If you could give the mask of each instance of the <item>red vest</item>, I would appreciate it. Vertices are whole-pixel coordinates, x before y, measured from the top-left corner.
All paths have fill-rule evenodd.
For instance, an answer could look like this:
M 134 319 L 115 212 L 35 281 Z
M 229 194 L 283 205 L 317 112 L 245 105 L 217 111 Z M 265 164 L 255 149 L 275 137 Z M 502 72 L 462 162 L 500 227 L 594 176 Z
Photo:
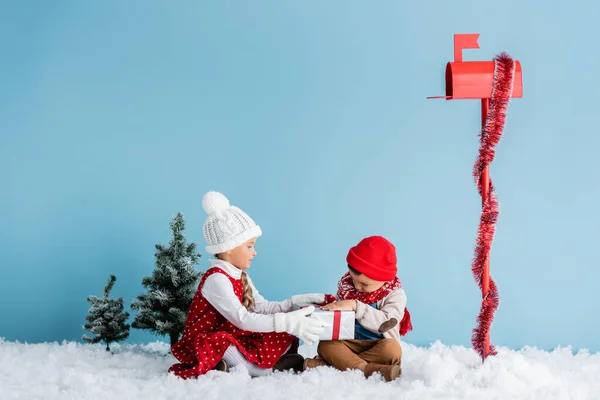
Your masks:
M 170 366 L 169 371 L 184 379 L 200 376 L 215 367 L 222 358 L 229 345 L 235 345 L 247 360 L 263 368 L 272 368 L 275 364 L 286 351 L 297 339 L 289 334 L 272 332 L 260 333 L 240 330 L 219 313 L 204 297 L 201 293 L 205 280 L 214 273 L 224 274 L 232 283 L 236 295 L 242 302 L 243 286 L 241 279 L 234 279 L 218 267 L 212 267 L 203 275 L 187 316 L 185 327 L 181 339 L 172 346 L 171 351 L 174 357 L 181 362 Z

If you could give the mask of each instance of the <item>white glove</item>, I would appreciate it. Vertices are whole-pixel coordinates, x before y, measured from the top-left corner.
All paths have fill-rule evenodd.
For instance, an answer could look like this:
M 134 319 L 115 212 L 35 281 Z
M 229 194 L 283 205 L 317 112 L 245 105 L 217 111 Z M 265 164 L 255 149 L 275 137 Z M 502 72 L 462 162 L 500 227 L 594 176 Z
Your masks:
M 323 294 L 316 293 L 313 293 L 309 294 L 305 294 L 295 295 L 291 297 L 292 302 L 296 304 L 300 304 L 304 303 L 309 304 L 322 304 L 325 300 L 325 295 Z
M 276 332 L 286 332 L 298 337 L 307 344 L 311 344 L 319 339 L 318 335 L 324 331 L 324 322 L 308 317 L 314 310 L 313 305 L 293 312 L 283 313 L 278 313 L 274 314 L 274 323 Z

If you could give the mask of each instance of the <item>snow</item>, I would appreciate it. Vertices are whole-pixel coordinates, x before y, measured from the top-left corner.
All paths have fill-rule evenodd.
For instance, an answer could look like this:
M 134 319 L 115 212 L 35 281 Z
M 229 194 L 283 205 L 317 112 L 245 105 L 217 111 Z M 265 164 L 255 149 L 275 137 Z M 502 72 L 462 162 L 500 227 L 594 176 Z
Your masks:
M 497 356 L 490 358 L 482 365 L 474 350 L 458 346 L 446 346 L 438 342 L 426 348 L 403 344 L 403 377 L 391 383 L 384 382 L 379 375 L 366 379 L 357 371 L 342 372 L 325 367 L 295 375 L 288 372 L 252 379 L 243 368 L 225 373 L 212 371 L 196 380 L 182 380 L 165 372 L 175 359 L 168 353 L 168 345 L 160 341 L 144 345 L 116 344 L 110 346 L 114 354 L 105 351 L 105 345 L 93 345 L 74 342 L 29 344 L 0 340 L 0 399 L 75 399 L 79 400 L 96 399 L 176 399 L 180 400 L 241 399 L 307 399 L 367 399 L 375 395 L 377 399 L 597 399 L 600 392 L 600 353 L 592 354 L 582 350 L 574 354 L 570 348 L 559 348 L 550 352 L 529 348 L 516 351 L 501 347 Z M 305 357 L 315 355 L 316 344 L 310 347 L 301 346 L 300 351 Z

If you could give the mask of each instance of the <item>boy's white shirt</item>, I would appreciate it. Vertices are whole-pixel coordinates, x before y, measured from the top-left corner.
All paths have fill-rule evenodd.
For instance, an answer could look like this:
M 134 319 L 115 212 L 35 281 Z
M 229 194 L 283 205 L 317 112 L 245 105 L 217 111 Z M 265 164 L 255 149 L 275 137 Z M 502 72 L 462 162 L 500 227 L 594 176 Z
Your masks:
M 235 294 L 231 281 L 227 277 L 219 273 L 211 275 L 206 279 L 202 288 L 202 295 L 218 312 L 239 329 L 255 332 L 271 332 L 275 331 L 275 322 L 273 314 L 281 312 L 287 312 L 292 311 L 293 305 L 290 299 L 279 302 L 268 301 L 260 294 L 253 284 L 247 273 L 248 283 L 253 291 L 253 295 L 255 303 L 254 307 L 251 312 L 245 308 Z M 227 274 L 235 279 L 241 279 L 242 270 L 225 261 L 217 259 L 210 259 L 211 265 L 221 269 Z
M 383 338 L 392 338 L 400 342 L 399 325 L 404 315 L 404 311 L 407 303 L 406 293 L 402 288 L 398 288 L 379 301 L 377 303 L 377 309 L 361 302 L 357 300 L 356 315 L 356 320 L 365 328 L 378 334 L 378 330 L 380 325 L 394 317 L 398 322 L 393 328 L 383 333 Z

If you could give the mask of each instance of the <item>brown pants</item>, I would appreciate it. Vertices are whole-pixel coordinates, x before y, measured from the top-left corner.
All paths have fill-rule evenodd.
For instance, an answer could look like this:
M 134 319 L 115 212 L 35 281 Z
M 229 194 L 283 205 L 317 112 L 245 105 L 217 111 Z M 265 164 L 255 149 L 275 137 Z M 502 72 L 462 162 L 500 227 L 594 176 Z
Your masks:
M 399 365 L 402 357 L 402 350 L 400 345 L 397 340 L 389 338 L 376 340 L 354 340 L 332 341 L 323 341 L 319 342 L 317 351 L 320 357 L 324 359 L 328 364 L 333 366 L 340 370 L 355 369 L 364 362 L 387 365 Z

